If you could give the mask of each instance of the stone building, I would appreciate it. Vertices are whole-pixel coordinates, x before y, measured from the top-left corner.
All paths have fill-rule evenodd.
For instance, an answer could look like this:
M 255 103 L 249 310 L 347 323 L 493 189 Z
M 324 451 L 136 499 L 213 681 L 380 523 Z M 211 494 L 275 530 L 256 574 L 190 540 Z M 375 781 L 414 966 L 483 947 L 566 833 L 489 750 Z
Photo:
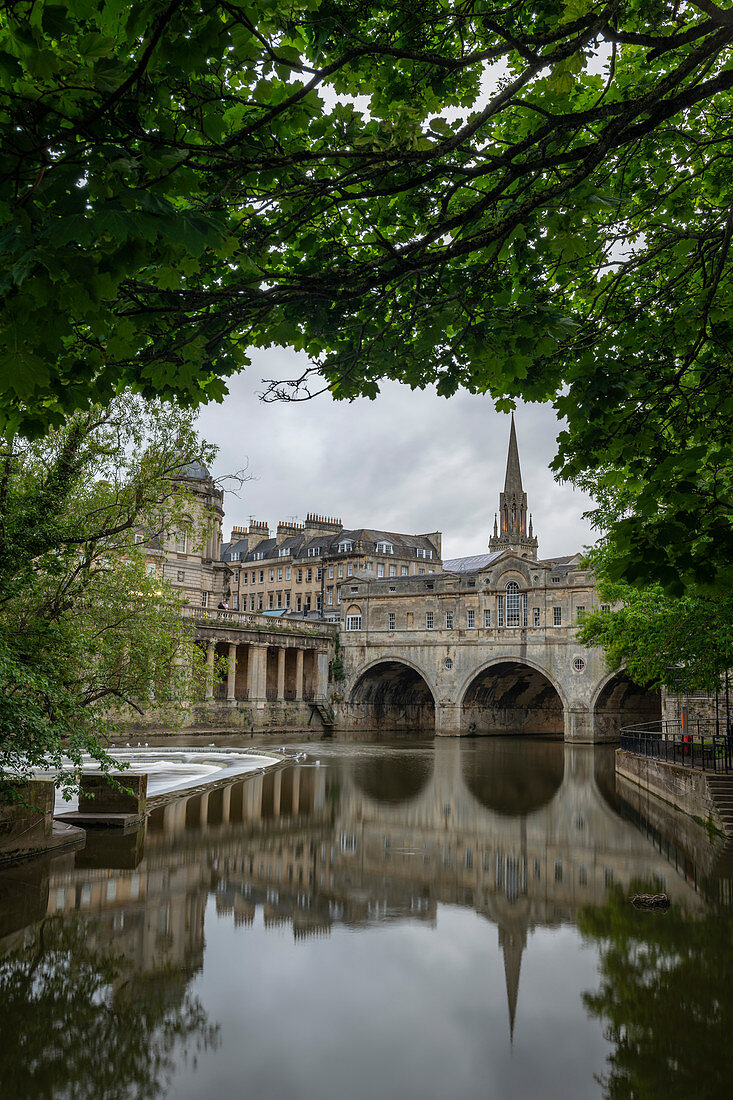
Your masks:
M 615 739 L 620 722 L 640 722 L 660 717 L 659 694 L 636 687 L 623 672 L 609 672 L 601 650 L 584 647 L 575 638 L 578 621 L 598 606 L 593 577 L 578 554 L 540 559 L 521 475 L 515 427 L 512 419 L 504 487 L 499 496 L 499 513 L 487 554 L 443 560 L 443 571 L 430 576 L 354 577 L 342 588 L 343 615 L 341 641 L 345 679 L 341 689 L 339 721 L 350 728 L 421 729 L 449 734 L 501 732 L 563 733 L 570 740 Z
M 321 615 L 341 619 L 343 587 L 356 577 L 373 579 L 427 575 L 441 571 L 441 533 L 410 535 L 374 529 L 344 529 L 341 520 L 308 513 L 305 523 L 278 522 L 275 536 L 271 538 L 267 523 L 254 521 L 246 528 L 233 528 L 231 541 L 222 548 L 222 559 L 228 568 L 227 591 L 229 607 L 234 610 L 256 612 L 281 611 L 299 615 Z
M 226 570 L 221 561 L 223 506 L 223 492 L 216 484 L 207 468 L 198 462 L 191 462 L 182 472 L 179 480 L 187 495 L 187 502 L 176 519 L 163 517 L 165 525 L 162 535 L 149 539 L 141 532 L 138 538 L 145 543 L 145 554 L 149 570 L 168 582 L 192 606 L 215 607 L 221 598 L 226 579 Z

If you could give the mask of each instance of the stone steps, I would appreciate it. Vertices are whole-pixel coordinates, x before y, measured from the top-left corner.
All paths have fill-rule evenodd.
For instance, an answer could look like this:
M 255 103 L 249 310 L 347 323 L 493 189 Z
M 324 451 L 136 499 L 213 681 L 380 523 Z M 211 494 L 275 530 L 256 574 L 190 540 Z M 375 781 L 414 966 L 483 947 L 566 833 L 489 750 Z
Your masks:
M 708 787 L 715 804 L 717 812 L 725 830 L 728 835 L 733 835 L 733 776 L 727 775 L 710 775 L 707 777 Z

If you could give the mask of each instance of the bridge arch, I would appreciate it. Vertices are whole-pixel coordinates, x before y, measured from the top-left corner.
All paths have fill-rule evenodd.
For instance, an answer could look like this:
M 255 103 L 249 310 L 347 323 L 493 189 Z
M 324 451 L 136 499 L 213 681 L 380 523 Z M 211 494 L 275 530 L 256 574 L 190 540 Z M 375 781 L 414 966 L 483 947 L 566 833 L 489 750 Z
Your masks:
M 471 672 L 462 685 L 458 695 L 461 717 L 461 733 L 504 734 L 512 733 L 562 735 L 565 728 L 565 714 L 568 704 L 564 690 L 552 675 L 538 663 L 523 656 L 519 658 L 510 655 L 496 656 Z
M 385 655 L 360 668 L 349 691 L 347 707 L 349 725 L 357 728 L 390 731 L 421 731 L 433 733 L 435 729 L 435 708 L 436 692 L 425 671 L 412 661 L 400 656 Z
M 619 728 L 624 725 L 660 721 L 662 716 L 661 701 L 661 691 L 657 688 L 646 688 L 634 682 L 624 668 L 615 670 L 604 677 L 599 683 L 591 699 L 590 710 L 596 738 L 601 737 L 617 737 Z

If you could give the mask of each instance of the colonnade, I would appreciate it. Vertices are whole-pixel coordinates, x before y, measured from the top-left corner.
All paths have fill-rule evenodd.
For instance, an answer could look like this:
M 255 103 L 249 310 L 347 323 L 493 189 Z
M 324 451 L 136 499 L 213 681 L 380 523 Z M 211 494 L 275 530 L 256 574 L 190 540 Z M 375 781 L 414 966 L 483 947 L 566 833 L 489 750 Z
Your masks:
M 295 645 L 282 646 L 262 643 L 217 642 L 209 639 L 206 643 L 207 670 L 206 681 L 206 699 L 215 697 L 229 701 L 246 700 L 250 702 L 279 701 L 310 701 L 326 694 L 328 682 L 328 654 L 313 648 L 302 648 Z M 225 671 L 223 677 L 220 668 L 218 685 L 216 663 L 217 652 L 224 659 Z

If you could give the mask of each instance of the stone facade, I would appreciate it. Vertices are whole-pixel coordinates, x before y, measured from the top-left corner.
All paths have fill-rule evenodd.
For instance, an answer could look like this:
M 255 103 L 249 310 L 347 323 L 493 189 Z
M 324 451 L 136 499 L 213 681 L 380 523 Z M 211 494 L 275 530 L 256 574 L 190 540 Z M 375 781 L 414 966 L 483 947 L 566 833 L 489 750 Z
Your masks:
M 365 528 L 345 529 L 340 520 L 309 514 L 304 524 L 279 522 L 275 537 L 270 537 L 268 524 L 257 521 L 244 528 L 233 528 L 231 541 L 223 547 L 222 557 L 227 567 L 227 596 L 230 607 L 244 611 L 280 611 L 306 616 L 341 618 L 342 588 L 352 577 L 369 578 L 423 575 L 441 570 L 441 533 L 410 535 Z
M 598 609 L 593 578 L 578 554 L 537 561 L 537 540 L 527 519 L 527 498 L 522 485 L 515 429 L 512 421 L 505 485 L 500 495 L 501 529 L 491 538 L 489 555 L 444 561 L 444 571 L 433 576 L 351 580 L 341 593 L 344 612 L 341 641 L 345 678 L 340 691 L 339 718 L 348 728 L 407 729 L 415 727 L 440 734 L 533 733 L 561 734 L 573 741 L 616 740 L 620 723 L 649 721 L 660 716 L 659 694 L 638 688 L 623 673 L 609 674 L 601 650 L 582 647 L 576 637 L 576 626 L 585 613 Z

